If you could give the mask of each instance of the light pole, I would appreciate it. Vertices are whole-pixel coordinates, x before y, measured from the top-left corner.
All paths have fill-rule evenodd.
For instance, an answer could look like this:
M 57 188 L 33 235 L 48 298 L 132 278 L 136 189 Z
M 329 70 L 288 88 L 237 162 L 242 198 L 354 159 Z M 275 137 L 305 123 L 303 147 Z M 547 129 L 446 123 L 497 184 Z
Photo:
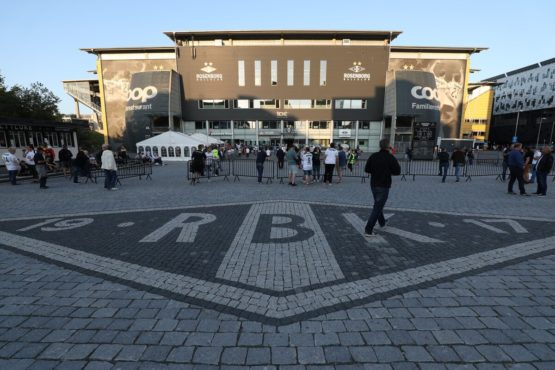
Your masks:
M 516 138 L 517 136 L 517 132 L 518 128 L 519 118 L 521 110 L 520 109 L 517 113 L 517 117 L 515 127 L 514 137 Z
M 540 124 L 538 132 L 536 144 L 536 148 L 538 147 L 539 143 L 539 138 L 541 131 L 542 123 L 545 118 L 546 120 L 546 117 L 540 116 L 540 122 L 539 122 Z
M 553 121 L 552 124 L 552 128 L 550 136 L 549 144 L 551 145 L 553 142 L 553 134 L 555 126 L 555 121 Z

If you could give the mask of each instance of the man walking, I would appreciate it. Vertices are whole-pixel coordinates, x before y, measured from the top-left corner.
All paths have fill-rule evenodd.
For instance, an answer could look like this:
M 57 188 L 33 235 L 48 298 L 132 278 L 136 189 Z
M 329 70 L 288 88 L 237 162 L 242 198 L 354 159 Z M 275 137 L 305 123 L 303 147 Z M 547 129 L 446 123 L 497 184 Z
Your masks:
M 380 146 L 380 151 L 371 155 L 366 164 L 365 168 L 365 172 L 371 174 L 371 189 L 374 200 L 373 208 L 365 228 L 365 237 L 371 237 L 377 235 L 373 230 L 377 221 L 382 228 L 387 224 L 383 213 L 383 209 L 388 198 L 389 192 L 392 182 L 391 176 L 398 176 L 401 172 L 400 166 L 397 160 L 389 151 L 389 139 L 382 139 L 379 144 Z
M 510 153 L 508 158 L 508 162 L 510 174 L 510 178 L 508 186 L 508 194 L 514 194 L 513 189 L 514 183 L 517 179 L 519 187 L 520 195 L 527 196 L 525 191 L 523 174 L 524 172 L 524 160 L 522 150 L 522 143 L 514 143 L 513 149 Z
M 9 176 L 9 180 L 12 185 L 18 185 L 16 181 L 17 174 L 20 169 L 20 163 L 19 159 L 15 156 L 16 151 L 15 147 L 9 147 L 8 152 L 3 154 L 2 158 L 4 161 Z
M 441 148 L 439 153 L 438 154 L 439 163 L 440 171 L 440 175 L 442 175 L 442 183 L 445 183 L 449 167 L 449 155 L 446 150 L 445 148 Z
M 328 183 L 328 185 L 332 185 L 333 176 L 333 172 L 336 165 L 338 161 L 338 152 L 335 148 L 335 143 L 331 142 L 329 148 L 325 152 L 324 164 L 325 164 L 324 184 Z
M 466 157 L 464 152 L 457 147 L 456 147 L 451 157 L 452 162 L 455 169 L 456 182 L 460 182 L 460 175 L 461 169 L 465 164 Z
M 262 180 L 264 168 L 264 163 L 266 160 L 268 156 L 265 150 L 259 150 L 256 157 L 256 167 L 258 175 L 258 183 L 262 185 Z

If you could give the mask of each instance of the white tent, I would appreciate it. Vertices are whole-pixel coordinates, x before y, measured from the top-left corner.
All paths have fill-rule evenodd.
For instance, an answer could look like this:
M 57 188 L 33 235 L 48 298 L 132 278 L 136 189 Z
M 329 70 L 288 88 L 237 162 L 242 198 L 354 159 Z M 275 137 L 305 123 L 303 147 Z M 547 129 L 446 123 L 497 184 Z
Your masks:
M 185 134 L 173 131 L 169 131 L 144 140 L 136 144 L 137 149 L 137 153 L 150 153 L 155 156 L 160 156 L 163 161 L 186 161 L 190 159 L 194 148 L 196 148 L 201 144 L 206 145 L 197 139 Z
M 208 145 L 217 144 L 215 145 L 220 145 L 224 144 L 224 142 L 220 140 L 205 134 L 201 133 L 195 133 L 190 135 L 192 137 L 202 142 L 205 146 Z

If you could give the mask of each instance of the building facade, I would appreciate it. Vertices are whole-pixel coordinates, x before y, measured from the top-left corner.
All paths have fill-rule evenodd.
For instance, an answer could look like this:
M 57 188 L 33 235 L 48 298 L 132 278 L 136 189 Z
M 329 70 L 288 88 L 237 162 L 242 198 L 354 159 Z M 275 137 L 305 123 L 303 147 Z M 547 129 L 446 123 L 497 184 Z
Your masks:
M 507 144 L 518 141 L 530 146 L 554 145 L 555 138 L 555 58 L 537 63 L 487 79 L 487 81 L 495 82 L 498 86 L 494 86 L 494 100 L 492 112 L 492 123 L 490 129 L 490 141 L 494 144 Z
M 399 31 L 219 31 L 215 32 L 166 32 L 174 43 L 174 47 L 89 49 L 84 50 L 96 55 L 103 117 L 109 140 L 116 143 L 125 142 L 131 149 L 137 140 L 167 130 L 174 130 L 187 133 L 201 132 L 231 143 L 241 143 L 254 146 L 290 143 L 327 146 L 332 141 L 367 150 L 376 150 L 381 137 L 388 137 L 399 147 L 413 145 L 414 138 L 459 137 L 466 93 L 470 56 L 484 48 L 392 47 L 391 42 L 399 35 Z M 414 100 L 407 109 L 398 109 L 401 96 Z M 172 71 L 174 78 L 159 78 L 164 71 Z M 415 77 L 424 74 L 431 76 L 428 80 Z M 397 75 L 403 75 L 404 83 L 400 84 Z M 144 72 L 152 72 L 147 78 Z

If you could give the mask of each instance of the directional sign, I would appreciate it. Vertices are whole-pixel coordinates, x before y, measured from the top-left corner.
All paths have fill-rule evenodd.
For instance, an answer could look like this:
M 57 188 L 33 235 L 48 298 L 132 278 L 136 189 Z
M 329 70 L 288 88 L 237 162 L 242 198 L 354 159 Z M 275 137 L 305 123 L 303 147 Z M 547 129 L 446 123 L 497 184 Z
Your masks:
M 103 213 L 0 221 L 0 245 L 14 251 L 32 255 L 103 277 L 142 286 L 173 298 L 275 324 L 287 323 L 406 291 L 447 278 L 555 250 L 555 229 L 549 220 L 468 215 L 457 215 L 397 210 L 385 214 L 388 221 L 384 228 L 375 227 L 378 236 L 367 238 L 363 232 L 370 210 L 364 207 L 285 201 L 122 213 Z

